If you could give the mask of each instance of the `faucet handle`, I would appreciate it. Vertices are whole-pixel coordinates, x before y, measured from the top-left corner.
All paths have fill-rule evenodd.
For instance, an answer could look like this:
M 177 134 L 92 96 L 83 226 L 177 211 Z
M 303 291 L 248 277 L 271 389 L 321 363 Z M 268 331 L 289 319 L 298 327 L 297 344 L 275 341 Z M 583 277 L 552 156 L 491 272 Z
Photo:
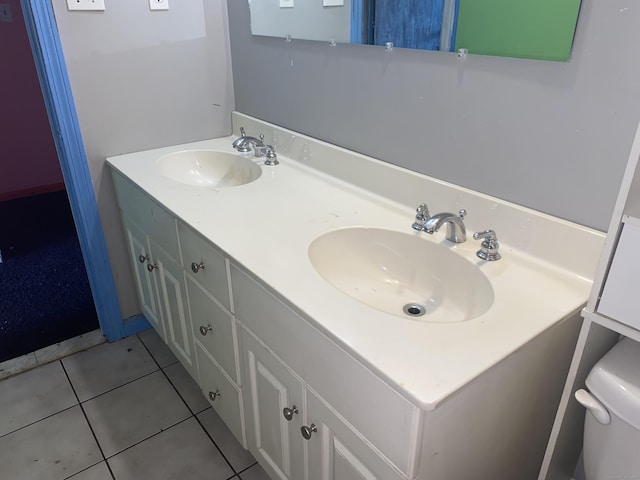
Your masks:
M 417 213 L 416 218 L 420 217 L 425 218 L 425 219 L 430 217 L 430 215 L 428 207 L 426 203 L 421 203 L 416 209 Z
M 274 166 L 279 164 L 279 161 L 277 159 L 277 155 L 273 146 L 269 145 L 266 145 L 265 148 L 266 151 L 265 156 L 265 160 L 264 164 L 268 166 Z
M 482 239 L 481 249 L 477 251 L 476 255 L 480 258 L 487 261 L 498 261 L 501 257 L 499 250 L 499 245 L 495 231 L 491 230 L 486 230 L 482 232 L 477 232 L 473 234 L 474 240 Z
M 413 230 L 422 231 L 424 228 L 424 224 L 430 217 L 429 209 L 426 203 L 421 203 L 416 209 L 415 221 L 412 225 Z

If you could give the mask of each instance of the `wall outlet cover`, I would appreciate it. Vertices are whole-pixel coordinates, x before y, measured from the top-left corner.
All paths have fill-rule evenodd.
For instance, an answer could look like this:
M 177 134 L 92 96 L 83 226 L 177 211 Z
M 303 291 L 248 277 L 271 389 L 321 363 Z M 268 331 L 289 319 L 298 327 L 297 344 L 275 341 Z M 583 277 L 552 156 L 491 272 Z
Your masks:
M 105 4 L 104 0 L 67 0 L 67 4 L 68 10 L 73 11 L 105 11 Z
M 294 0 L 279 0 L 279 4 L 280 8 L 293 8 L 294 6 Z
M 150 10 L 154 11 L 157 10 L 169 10 L 169 0 L 149 0 L 149 4 Z

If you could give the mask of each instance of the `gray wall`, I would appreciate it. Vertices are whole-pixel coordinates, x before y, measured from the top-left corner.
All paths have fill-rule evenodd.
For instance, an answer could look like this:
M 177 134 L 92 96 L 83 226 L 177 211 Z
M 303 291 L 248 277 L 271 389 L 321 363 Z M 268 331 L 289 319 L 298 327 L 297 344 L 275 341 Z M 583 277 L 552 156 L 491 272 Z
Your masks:
M 195 0 L 170 2 L 170 10 L 150 12 L 147 0 L 109 0 L 104 12 L 68 12 L 64 1 L 55 0 L 53 4 L 82 133 L 123 315 L 126 318 L 139 312 L 112 184 L 104 158 L 114 155 L 231 134 L 230 114 L 234 107 L 230 63 L 226 0 Z
M 347 43 L 350 39 L 350 25 L 351 15 L 350 0 L 345 0 L 344 6 L 323 7 L 322 1 L 296 0 L 293 8 L 279 8 L 279 0 L 251 0 L 250 8 L 252 13 L 251 28 L 253 33 L 257 35 L 274 36 L 284 39 L 288 34 L 293 38 L 304 38 L 322 41 L 329 43 L 332 37 L 338 42 L 343 41 Z
M 287 44 L 280 39 L 251 36 L 248 1 L 236 0 L 228 3 L 236 110 L 425 174 L 605 231 L 608 224 L 640 114 L 640 64 L 636 48 L 640 41 L 640 3 L 635 0 L 583 0 L 571 61 L 566 63 L 474 56 L 461 60 L 454 54 L 396 49 L 388 54 L 383 48 L 343 45 L 332 48 L 324 43 L 297 41 Z

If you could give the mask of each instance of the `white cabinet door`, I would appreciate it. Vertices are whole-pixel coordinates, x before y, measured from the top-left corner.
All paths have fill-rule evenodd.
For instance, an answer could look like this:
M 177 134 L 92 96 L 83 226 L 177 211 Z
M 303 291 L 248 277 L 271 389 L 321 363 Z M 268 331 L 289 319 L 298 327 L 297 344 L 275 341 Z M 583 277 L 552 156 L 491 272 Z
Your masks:
M 401 480 L 405 478 L 376 452 L 330 407 L 311 390 L 307 388 L 307 404 L 305 432 L 308 448 L 308 480 Z M 377 420 L 372 418 L 372 422 Z
M 131 257 L 131 263 L 141 309 L 144 315 L 162 339 L 166 339 L 166 334 L 162 319 L 156 281 L 156 276 L 149 269 L 154 269 L 154 265 L 148 240 L 147 235 L 136 226 L 127 216 L 122 215 L 128 246 Z
M 184 275 L 180 265 L 155 243 L 151 242 L 152 250 L 152 256 L 155 262 L 158 279 L 158 291 L 160 295 L 161 309 L 165 321 L 166 343 L 193 377 L 197 378 L 191 322 L 188 313 L 186 300 Z
M 244 355 L 244 373 L 245 377 L 243 386 L 247 427 L 247 442 L 250 450 L 273 479 L 286 479 L 297 480 L 304 479 L 304 445 L 300 432 L 303 403 L 303 385 L 300 379 L 292 373 L 290 369 L 274 357 L 265 347 L 246 331 L 242 329 L 242 343 Z

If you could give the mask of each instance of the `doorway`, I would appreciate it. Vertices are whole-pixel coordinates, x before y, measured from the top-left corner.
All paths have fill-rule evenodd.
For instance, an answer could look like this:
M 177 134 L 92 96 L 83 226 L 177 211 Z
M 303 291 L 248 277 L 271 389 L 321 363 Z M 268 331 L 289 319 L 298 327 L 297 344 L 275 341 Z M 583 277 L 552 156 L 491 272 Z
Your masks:
M 5 93 L 4 108 L 0 109 L 0 131 L 4 140 L 0 144 L 0 156 L 3 174 L 0 180 L 0 362 L 17 357 L 98 328 L 99 324 L 61 171 L 22 13 L 22 8 L 18 0 L 9 0 L 3 7 L 3 15 L 0 24 L 0 43 L 12 46 L 5 56 L 6 75 L 0 77 L 0 85 Z

